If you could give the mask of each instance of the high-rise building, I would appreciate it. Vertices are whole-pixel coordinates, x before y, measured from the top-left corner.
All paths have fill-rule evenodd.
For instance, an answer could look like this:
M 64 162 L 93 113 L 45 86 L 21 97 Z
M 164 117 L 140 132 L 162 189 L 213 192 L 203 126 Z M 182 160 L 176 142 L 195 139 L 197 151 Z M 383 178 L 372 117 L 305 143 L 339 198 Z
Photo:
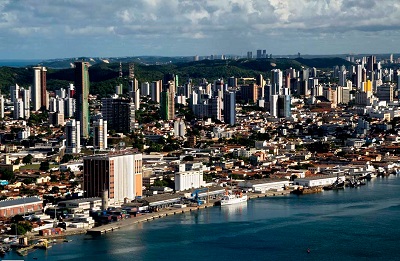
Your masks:
M 184 138 L 186 134 L 186 126 L 184 121 L 180 119 L 174 122 L 174 136 L 177 137 Z
M 367 59 L 367 71 L 370 72 L 374 71 L 374 67 L 376 63 L 376 56 L 369 56 Z
M 13 102 L 17 100 L 19 98 L 20 88 L 16 83 L 15 85 L 11 85 L 10 88 L 10 98 L 11 102 Z
M 47 109 L 46 104 L 47 106 L 47 94 L 46 75 L 47 71 L 45 67 L 33 67 L 34 71 L 34 80 L 32 88 L 32 92 L 31 96 L 32 102 L 32 107 L 33 111 L 37 111 L 41 109 L 43 107 Z
M 55 90 L 56 97 L 57 96 L 62 99 L 64 99 L 68 96 L 67 95 L 65 88 L 61 88 L 57 90 Z
M 221 104 L 222 102 L 220 97 L 218 96 L 213 96 L 209 101 L 209 116 L 210 116 L 214 119 L 221 121 L 222 119 L 221 113 L 222 109 L 222 105 Z
M 73 98 L 66 98 L 64 101 L 64 112 L 63 112 L 66 118 L 70 118 L 74 116 L 76 109 L 76 100 Z
M 4 102 L 5 102 L 4 97 L 3 95 L 0 95 L 0 119 L 4 119 L 4 110 L 5 108 L 4 105 L 5 107 Z
M 229 77 L 231 78 L 228 78 L 228 87 L 237 87 L 237 78 L 233 77 Z
M 103 120 L 107 121 L 108 129 L 113 130 L 120 133 L 129 133 L 133 131 L 135 126 L 135 105 L 129 99 L 119 98 L 104 98 L 100 101 L 102 101 L 102 108 L 101 112 L 103 117 Z
M 270 98 L 270 115 L 273 117 L 278 117 L 278 99 L 279 95 L 271 95 Z
M 357 65 L 355 69 L 356 69 L 355 74 L 356 78 L 355 79 L 357 89 L 361 88 L 362 78 L 363 71 L 362 70 L 362 65 Z
M 253 57 L 253 55 L 251 51 L 248 51 L 247 53 L 247 57 L 248 59 L 252 59 Z
M 23 100 L 19 98 L 20 99 L 15 100 L 14 103 L 13 119 L 17 120 L 23 118 L 24 118 L 24 105 Z
M 379 100 L 382 101 L 393 102 L 394 92 L 394 87 L 392 84 L 388 83 L 378 87 L 376 95 Z
M 236 121 L 236 93 L 233 91 L 228 91 L 224 92 L 223 106 L 224 110 L 224 122 L 232 126 L 235 125 Z
M 147 82 L 145 82 L 141 84 L 140 93 L 141 91 L 141 96 L 144 96 L 145 97 L 150 95 L 150 84 Z
M 170 80 L 163 85 L 163 90 L 161 94 L 161 95 L 160 109 L 161 119 L 166 120 L 173 120 L 175 116 L 175 86 L 174 81 Z
M 135 105 L 135 109 L 138 110 L 140 109 L 140 92 L 139 87 L 138 80 L 134 78 L 129 83 L 129 94 L 133 101 Z
M 273 94 L 280 94 L 280 92 L 283 86 L 283 75 L 281 70 L 277 69 L 273 69 L 271 72 L 271 83 L 273 91 Z
M 155 103 L 160 103 L 160 96 L 162 88 L 162 81 L 160 80 L 158 81 L 153 81 L 151 85 L 150 93 L 152 101 L 157 102 Z
M 121 203 L 125 201 L 135 199 L 135 197 L 142 196 L 142 154 L 121 154 L 94 156 L 85 157 L 83 166 L 84 176 L 83 186 L 85 192 L 84 197 L 100 197 L 104 191 L 108 191 L 108 198 L 112 201 Z
M 98 119 L 98 120 L 93 122 L 93 145 L 95 149 L 97 149 L 102 150 L 107 149 L 107 121 L 105 121 L 102 119 Z
M 74 83 L 76 90 L 76 119 L 80 121 L 81 127 L 81 138 L 85 138 L 85 139 L 89 137 L 89 105 L 88 100 L 90 84 L 89 79 L 89 71 L 88 71 L 90 64 L 87 62 L 75 62 L 75 83 Z
M 75 120 L 74 118 L 66 123 L 65 131 L 66 133 L 66 153 L 78 153 L 81 151 L 80 140 L 80 132 L 81 134 L 80 127 L 80 122 Z
M 251 83 L 253 84 L 245 85 L 241 86 L 241 99 L 245 101 L 245 102 L 256 103 L 259 97 L 259 93 L 258 91 L 259 87 L 257 84 Z
M 291 117 L 291 96 L 289 95 L 279 95 L 278 98 L 278 106 L 277 104 L 278 112 L 278 117 L 281 118 L 287 118 Z
M 122 95 L 123 93 L 123 85 L 121 84 L 119 84 L 115 86 L 115 94 L 118 95 Z
M 261 59 L 262 57 L 262 50 L 257 50 L 257 59 Z
M 340 70 L 339 73 L 339 83 L 338 81 L 339 86 L 346 86 L 346 81 L 347 81 L 346 77 L 347 71 L 345 70 Z
M 31 90 L 22 88 L 21 91 L 21 95 L 23 103 L 23 111 L 24 109 L 23 116 L 24 114 L 24 119 L 29 119 L 30 117 L 30 91 Z

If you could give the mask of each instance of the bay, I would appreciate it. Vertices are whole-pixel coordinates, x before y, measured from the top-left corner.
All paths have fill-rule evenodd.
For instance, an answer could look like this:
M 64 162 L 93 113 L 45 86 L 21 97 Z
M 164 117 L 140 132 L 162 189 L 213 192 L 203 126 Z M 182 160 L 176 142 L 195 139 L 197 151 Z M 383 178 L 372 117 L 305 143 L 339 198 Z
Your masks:
M 327 191 L 317 194 L 297 196 L 293 195 L 255 199 L 251 200 L 246 204 L 209 208 L 185 214 L 181 214 L 131 226 L 102 236 L 81 235 L 68 237 L 72 242 L 57 244 L 47 251 L 37 250 L 25 257 L 20 257 L 14 252 L 7 254 L 3 259 L 38 260 L 141 260 L 145 261 L 150 260 L 399 260 L 400 228 L 400 178 L 393 176 L 386 178 L 376 178 L 359 188 L 347 188 L 342 191 Z

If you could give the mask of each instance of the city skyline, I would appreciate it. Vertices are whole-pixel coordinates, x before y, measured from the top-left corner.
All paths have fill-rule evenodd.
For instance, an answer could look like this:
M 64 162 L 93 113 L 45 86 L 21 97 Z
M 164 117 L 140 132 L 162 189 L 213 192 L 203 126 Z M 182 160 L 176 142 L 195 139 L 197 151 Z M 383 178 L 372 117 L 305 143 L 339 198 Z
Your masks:
M 3 40 L 0 44 L 1 59 L 45 59 L 86 56 L 91 57 L 113 57 L 151 55 L 172 56 L 181 56 L 223 54 L 235 54 L 245 56 L 247 51 L 266 50 L 270 54 L 316 54 L 369 53 L 398 53 L 396 44 L 400 39 L 398 22 L 400 18 L 400 3 L 394 0 L 380 1 L 355 1 L 351 0 L 333 1 L 310 1 L 306 0 L 288 1 L 271 0 L 267 1 L 228 0 L 214 1 L 207 0 L 193 1 L 175 0 L 171 1 L 151 0 L 144 0 L 129 2 L 120 0 L 91 2 L 78 0 L 62 1 L 2 1 L 0 8 L 1 15 L 0 30 Z

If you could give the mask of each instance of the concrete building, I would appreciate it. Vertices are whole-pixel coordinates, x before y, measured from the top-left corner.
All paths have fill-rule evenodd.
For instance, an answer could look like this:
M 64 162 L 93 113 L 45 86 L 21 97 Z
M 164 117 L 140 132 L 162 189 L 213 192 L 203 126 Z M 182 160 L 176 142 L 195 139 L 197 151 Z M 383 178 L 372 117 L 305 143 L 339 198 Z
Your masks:
M 302 178 L 298 178 L 294 180 L 294 184 L 306 187 L 323 186 L 330 185 L 334 183 L 338 178 L 343 181 L 345 180 L 345 176 L 344 174 L 341 174 L 337 175 L 325 175 L 309 177 Z
M 90 64 L 87 62 L 75 62 L 75 77 L 76 99 L 76 119 L 80 122 L 81 126 L 81 138 L 85 138 L 85 139 L 89 137 L 89 107 L 88 98 L 90 85 L 89 78 L 89 71 L 88 71 Z
M 101 100 L 102 104 L 102 108 L 101 111 L 103 119 L 107 122 L 108 129 L 113 130 L 119 133 L 129 133 L 134 130 L 135 118 L 135 105 L 129 99 L 121 98 L 114 97 L 116 98 L 104 98 Z
M 4 119 L 5 103 L 4 105 L 5 100 L 3 95 L 0 95 L 0 118 L 3 119 Z
M 235 125 L 236 121 L 236 96 L 234 91 L 226 91 L 224 94 L 224 102 L 223 100 L 224 106 L 224 122 L 232 126 Z
M 106 121 L 102 119 L 98 119 L 98 120 L 93 122 L 93 145 L 95 149 L 97 149 L 102 150 L 107 149 L 107 121 Z
M 142 196 L 142 154 L 128 153 L 130 154 L 113 154 L 84 157 L 84 180 L 83 185 L 85 193 L 85 197 L 101 197 L 104 190 L 108 190 L 108 197 L 111 201 L 118 202 L 124 202 L 126 199 L 131 200 L 138 196 Z
M 280 191 L 284 189 L 282 188 L 289 186 L 289 180 L 268 180 L 262 179 L 264 180 L 254 180 L 242 181 L 238 183 L 238 187 L 243 189 L 244 190 L 261 193 L 264 193 L 268 191 Z
M 180 191 L 195 188 L 199 188 L 205 185 L 205 181 L 203 181 L 203 170 L 199 169 L 201 170 L 192 170 L 180 172 L 175 173 L 174 177 L 175 181 L 175 189 L 176 191 Z
M 24 198 L 13 199 L 9 199 L 0 201 L 0 217 L 11 217 L 19 214 L 22 215 L 29 213 L 31 213 L 38 212 L 43 210 L 43 200 L 37 197 L 22 197 Z
M 47 92 L 46 87 L 47 89 L 46 77 L 47 69 L 44 67 L 33 67 L 34 73 L 34 78 L 33 85 L 31 90 L 32 92 L 31 96 L 32 100 L 32 107 L 33 111 L 37 111 L 41 109 L 42 107 L 47 108 L 46 106 L 47 102 L 46 100 L 47 96 Z
M 163 85 L 163 90 L 161 94 L 160 107 L 160 109 L 161 119 L 166 120 L 173 120 L 175 117 L 175 85 L 173 81 L 169 81 Z
M 65 131 L 66 133 L 66 153 L 78 153 L 81 151 L 80 140 L 80 133 L 81 135 L 80 126 L 80 122 L 75 120 L 74 118 L 66 123 Z

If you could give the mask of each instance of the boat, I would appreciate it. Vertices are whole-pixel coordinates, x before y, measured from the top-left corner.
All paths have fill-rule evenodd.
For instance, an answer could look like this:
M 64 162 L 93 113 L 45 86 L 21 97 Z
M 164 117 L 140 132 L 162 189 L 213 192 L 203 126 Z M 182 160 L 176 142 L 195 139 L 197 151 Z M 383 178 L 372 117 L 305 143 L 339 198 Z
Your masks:
M 220 203 L 221 206 L 228 205 L 237 204 L 243 202 L 247 202 L 247 195 L 243 195 L 243 193 L 241 192 L 236 192 L 234 193 L 227 193 L 221 198 Z
M 318 193 L 322 192 L 322 187 L 317 186 L 315 187 L 300 187 L 290 192 L 293 194 L 299 195 L 308 194 Z

